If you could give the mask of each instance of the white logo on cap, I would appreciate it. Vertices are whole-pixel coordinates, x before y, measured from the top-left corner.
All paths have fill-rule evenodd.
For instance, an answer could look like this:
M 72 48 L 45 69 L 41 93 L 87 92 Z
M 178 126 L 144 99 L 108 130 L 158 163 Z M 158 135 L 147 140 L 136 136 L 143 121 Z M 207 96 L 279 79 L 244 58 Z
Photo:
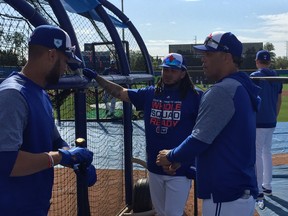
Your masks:
M 55 44 L 56 48 L 60 48 L 62 45 L 62 40 L 60 39 L 54 39 L 54 46 Z

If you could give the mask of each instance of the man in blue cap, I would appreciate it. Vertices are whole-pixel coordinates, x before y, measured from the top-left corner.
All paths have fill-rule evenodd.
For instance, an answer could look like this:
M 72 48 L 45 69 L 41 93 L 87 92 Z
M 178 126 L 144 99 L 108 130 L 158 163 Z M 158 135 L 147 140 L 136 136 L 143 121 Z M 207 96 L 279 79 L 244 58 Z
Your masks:
M 264 200 L 264 195 L 271 196 L 272 194 L 272 155 L 271 150 L 273 133 L 275 129 L 277 122 L 277 117 L 279 113 L 281 105 L 282 99 L 282 86 L 283 88 L 282 82 L 270 81 L 263 79 L 253 79 L 254 83 L 260 87 L 261 87 L 260 95 L 261 99 L 261 105 L 256 117 L 256 169 L 259 194 L 258 193 L 257 203 L 260 209 L 264 209 L 265 205 Z M 278 76 L 277 72 L 269 68 L 271 64 L 271 57 L 269 51 L 265 50 L 261 50 L 257 52 L 255 61 L 256 63 L 257 71 L 251 73 L 250 77 L 265 77 Z
M 130 102 L 135 106 L 137 110 L 144 110 L 144 116 L 146 139 L 147 167 L 149 174 L 149 185 L 152 202 L 158 216 L 182 216 L 184 212 L 190 189 L 193 176 L 193 171 L 190 167 L 195 164 L 195 160 L 191 160 L 187 163 L 183 163 L 181 167 L 173 173 L 166 172 L 160 167 L 156 165 L 156 158 L 159 151 L 164 148 L 173 148 L 179 145 L 191 132 L 197 116 L 201 93 L 197 91 L 191 81 L 187 71 L 187 66 L 182 55 L 178 53 L 170 53 L 164 59 L 160 66 L 162 69 L 161 77 L 155 86 L 149 86 L 138 89 L 128 89 L 107 80 L 88 69 L 83 70 L 84 75 L 96 79 L 97 83 L 113 96 L 123 101 Z
M 197 190 L 198 198 L 203 199 L 202 212 L 204 216 L 220 215 L 223 216 L 253 216 L 255 208 L 255 200 L 258 194 L 255 170 L 255 148 L 256 126 L 256 113 L 258 109 L 259 103 L 258 93 L 259 89 L 251 80 L 247 74 L 243 72 L 239 72 L 239 67 L 241 62 L 242 44 L 232 32 L 212 32 L 206 39 L 203 45 L 194 46 L 195 50 L 201 52 L 204 72 L 207 78 L 216 83 L 203 94 L 196 123 L 191 134 L 176 148 L 169 150 L 163 150 L 159 152 L 156 163 L 162 167 L 170 166 L 168 170 L 171 172 L 179 167 L 179 163 L 187 163 L 196 156 L 196 166 Z
M 90 186 L 94 184 L 96 180 L 96 174 L 95 169 L 91 163 L 93 159 L 93 153 L 87 149 L 78 147 L 70 148 L 66 142 L 62 139 L 55 125 L 53 115 L 52 106 L 48 96 L 44 88 L 50 84 L 57 84 L 60 77 L 67 68 L 67 63 L 80 64 L 81 60 L 74 55 L 74 48 L 71 44 L 70 38 L 66 32 L 60 28 L 48 25 L 41 25 L 34 30 L 28 42 L 28 61 L 20 73 L 14 72 L 5 80 L 0 84 L 0 104 L 1 108 L 0 117 L 0 189 L 0 207 L 1 215 L 18 216 L 47 216 L 49 211 L 54 175 L 54 166 L 60 164 L 64 166 L 70 167 L 83 162 L 87 164 L 88 168 L 88 175 L 87 182 Z

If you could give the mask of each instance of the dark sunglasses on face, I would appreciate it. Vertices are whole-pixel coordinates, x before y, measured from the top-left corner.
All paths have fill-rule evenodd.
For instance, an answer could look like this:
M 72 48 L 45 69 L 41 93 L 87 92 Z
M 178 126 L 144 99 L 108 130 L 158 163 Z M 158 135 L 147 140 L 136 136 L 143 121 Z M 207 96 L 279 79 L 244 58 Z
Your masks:
M 222 43 L 220 43 L 216 41 L 211 37 L 207 37 L 204 43 L 205 46 L 208 46 L 212 48 L 217 49 L 219 45 L 223 50 L 224 52 L 228 52 L 229 51 L 229 47 L 226 46 L 221 44 Z

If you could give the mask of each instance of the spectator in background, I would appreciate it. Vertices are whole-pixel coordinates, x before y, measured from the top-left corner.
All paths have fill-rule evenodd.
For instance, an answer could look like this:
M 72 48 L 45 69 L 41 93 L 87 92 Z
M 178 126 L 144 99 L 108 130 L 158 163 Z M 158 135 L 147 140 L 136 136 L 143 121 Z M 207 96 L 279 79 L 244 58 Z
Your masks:
M 104 90 L 103 100 L 105 104 L 106 109 L 106 113 L 107 117 L 114 118 L 116 117 L 115 114 L 116 98 L 107 93 L 108 92 Z M 111 60 L 110 63 L 110 67 L 106 68 L 103 73 L 103 75 L 119 75 L 120 73 L 116 66 L 116 62 L 113 60 Z
M 261 87 L 260 95 L 261 99 L 261 105 L 256 117 L 256 168 L 258 188 L 259 192 L 257 200 L 260 209 L 264 208 L 264 201 L 263 203 L 264 195 L 272 195 L 272 156 L 271 149 L 273 132 L 274 132 L 277 122 L 277 117 L 279 113 L 282 99 L 281 97 L 282 91 L 282 83 L 280 82 L 270 81 L 262 79 L 253 79 L 254 83 L 260 87 Z M 278 76 L 276 71 L 269 69 L 271 62 L 271 57 L 269 51 L 265 50 L 260 50 L 256 55 L 256 63 L 257 71 L 254 72 L 249 76 L 254 77 L 265 77 Z
M 156 165 L 156 157 L 159 151 L 164 148 L 173 148 L 179 145 L 191 132 L 195 122 L 201 95 L 201 91 L 196 90 L 187 72 L 187 66 L 182 55 L 175 53 L 171 53 L 164 58 L 161 65 L 162 69 L 161 77 L 155 86 L 149 86 L 138 89 L 126 89 L 121 86 L 111 82 L 96 74 L 88 69 L 84 69 L 82 72 L 92 78 L 96 78 L 97 83 L 114 96 L 123 101 L 130 102 L 135 106 L 137 110 L 144 110 L 144 117 L 146 136 L 147 167 L 149 172 L 149 186 L 153 205 L 156 211 L 158 216 L 182 216 L 184 212 L 185 207 L 191 187 L 191 180 L 194 174 L 190 166 L 195 164 L 195 160 L 191 159 L 188 163 L 183 163 L 181 167 L 176 171 L 171 173 L 165 171 L 160 167 Z

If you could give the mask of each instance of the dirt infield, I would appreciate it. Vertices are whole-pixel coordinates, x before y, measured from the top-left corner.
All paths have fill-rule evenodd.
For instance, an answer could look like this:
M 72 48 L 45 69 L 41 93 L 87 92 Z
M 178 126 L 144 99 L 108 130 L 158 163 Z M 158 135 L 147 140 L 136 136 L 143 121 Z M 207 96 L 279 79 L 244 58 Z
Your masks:
M 91 214 L 93 216 L 113 216 L 117 214 L 125 204 L 125 197 L 123 171 L 117 170 L 97 170 L 98 180 L 96 184 L 91 188 L 89 188 L 89 195 Z M 77 216 L 77 205 L 76 180 L 75 175 L 71 169 L 55 169 L 55 180 L 53 192 L 51 208 L 50 209 L 49 216 Z M 185 210 L 186 216 L 194 216 L 194 188 L 192 187 Z M 273 157 L 273 165 L 275 166 L 288 164 L 288 154 L 275 154 Z M 141 178 L 148 173 L 144 171 L 135 171 L 134 179 Z M 201 200 L 198 200 L 198 215 L 201 215 L 202 204 Z M 259 216 L 256 210 L 254 216 Z

